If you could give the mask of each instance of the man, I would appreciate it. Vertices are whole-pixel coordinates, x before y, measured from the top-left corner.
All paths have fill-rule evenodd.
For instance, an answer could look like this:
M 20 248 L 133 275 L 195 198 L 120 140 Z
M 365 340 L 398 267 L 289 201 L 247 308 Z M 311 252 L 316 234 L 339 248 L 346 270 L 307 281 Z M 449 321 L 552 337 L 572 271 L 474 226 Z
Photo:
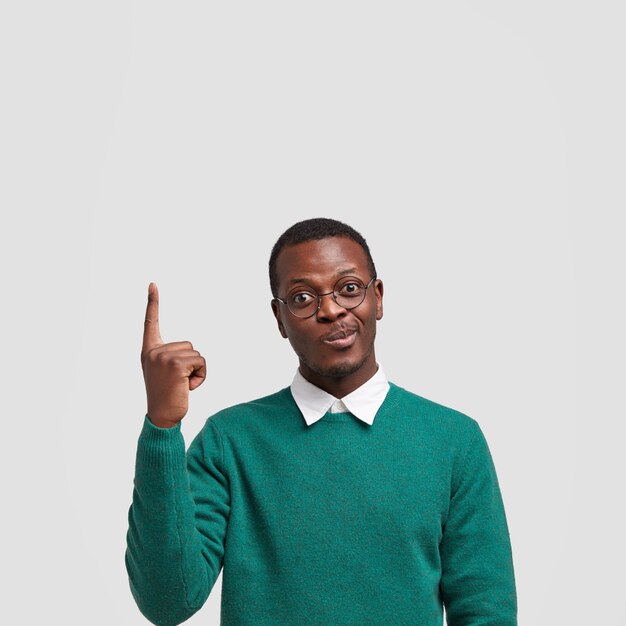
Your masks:
M 517 622 L 516 592 L 509 533 L 497 477 L 487 443 L 476 420 L 389 382 L 375 356 L 376 323 L 383 317 L 383 287 L 365 240 L 357 231 L 339 221 L 322 218 L 299 222 L 283 233 L 272 250 L 269 267 L 273 311 L 281 336 L 289 340 L 300 361 L 292 384 L 271 395 L 224 409 L 209 418 L 186 452 L 179 424 L 188 409 L 188 392 L 200 386 L 207 375 L 205 359 L 188 342 L 162 343 L 158 321 L 158 292 L 151 282 L 144 331 L 142 361 L 147 393 L 147 410 L 138 444 L 133 501 L 129 511 L 126 562 L 132 592 L 141 612 L 154 624 L 180 624 L 202 607 L 223 567 L 221 619 L 222 626 L 442 625 L 444 605 L 449 626 L 514 626 Z

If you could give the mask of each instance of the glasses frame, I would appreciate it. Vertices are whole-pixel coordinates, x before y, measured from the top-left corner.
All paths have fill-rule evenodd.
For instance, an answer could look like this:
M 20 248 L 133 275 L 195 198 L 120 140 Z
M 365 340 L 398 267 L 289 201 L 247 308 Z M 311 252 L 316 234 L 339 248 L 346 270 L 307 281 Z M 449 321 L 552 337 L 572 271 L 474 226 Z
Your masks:
M 316 309 L 311 314 L 304 316 L 298 315 L 291 310 L 287 301 L 278 297 L 274 297 L 273 299 L 283 303 L 287 308 L 290 313 L 299 319 L 307 319 L 317 314 L 320 310 L 323 296 L 330 295 L 332 294 L 333 299 L 338 306 L 346 310 L 353 310 L 362 304 L 367 296 L 367 289 L 378 276 L 374 275 L 364 288 L 363 299 L 356 305 L 348 307 L 343 306 L 337 302 L 337 295 L 333 287 L 333 291 L 321 294 L 316 293 L 318 304 Z M 335 284 L 335 288 L 340 281 L 345 280 L 342 276 Z M 312 288 L 311 291 L 315 291 Z

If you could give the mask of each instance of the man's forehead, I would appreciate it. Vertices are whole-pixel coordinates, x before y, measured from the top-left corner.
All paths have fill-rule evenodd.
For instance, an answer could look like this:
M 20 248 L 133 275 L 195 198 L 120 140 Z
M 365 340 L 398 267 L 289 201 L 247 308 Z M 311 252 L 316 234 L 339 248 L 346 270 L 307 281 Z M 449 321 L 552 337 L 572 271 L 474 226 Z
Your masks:
M 297 276 L 287 276 L 286 283 L 288 285 L 304 282 L 311 282 L 321 277 L 322 272 L 315 273 L 310 273 Z M 328 275 L 331 278 L 340 278 L 347 275 L 357 275 L 362 271 L 357 267 L 348 267 L 346 268 L 341 268 Z
M 344 237 L 334 237 L 320 240 L 315 240 L 287 246 L 281 251 L 277 260 L 277 269 L 282 278 L 289 283 L 295 282 L 299 279 L 332 276 L 340 277 L 344 275 L 365 272 L 368 266 L 366 255 L 359 244 Z

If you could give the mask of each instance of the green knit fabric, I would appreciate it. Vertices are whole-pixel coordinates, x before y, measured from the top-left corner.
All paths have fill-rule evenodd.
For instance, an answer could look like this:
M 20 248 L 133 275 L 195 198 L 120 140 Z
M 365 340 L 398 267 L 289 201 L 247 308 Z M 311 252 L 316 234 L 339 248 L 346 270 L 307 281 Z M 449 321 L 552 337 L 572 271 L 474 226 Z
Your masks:
M 221 410 L 209 418 L 186 452 L 180 424 L 170 430 L 157 427 L 145 416 L 138 442 L 133 497 L 128 516 L 126 563 L 131 591 L 142 614 L 156 626 L 180 625 L 203 606 L 222 568 L 221 626 L 442 626 L 444 606 L 449 626 L 516 626 L 517 605 L 510 537 L 497 476 L 485 437 L 475 419 L 392 384 L 371 427 L 349 413 L 329 413 L 308 427 L 287 387 L 271 395 Z

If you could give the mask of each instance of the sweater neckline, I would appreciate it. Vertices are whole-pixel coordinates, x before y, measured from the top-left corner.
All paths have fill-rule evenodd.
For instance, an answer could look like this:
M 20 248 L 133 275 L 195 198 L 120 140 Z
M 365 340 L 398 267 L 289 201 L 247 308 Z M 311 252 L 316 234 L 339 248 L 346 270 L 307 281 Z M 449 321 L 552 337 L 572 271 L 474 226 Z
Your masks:
M 357 422 L 361 425 L 368 428 L 374 427 L 379 419 L 396 406 L 397 402 L 397 394 L 401 388 L 388 379 L 389 389 L 381 405 L 376 413 L 374 420 L 371 426 L 359 419 L 350 412 L 333 413 L 329 409 L 324 416 L 312 424 L 309 428 L 313 427 L 318 423 L 344 423 Z M 305 420 L 294 398 L 289 386 L 283 389 L 284 394 L 291 403 L 302 420 Z

